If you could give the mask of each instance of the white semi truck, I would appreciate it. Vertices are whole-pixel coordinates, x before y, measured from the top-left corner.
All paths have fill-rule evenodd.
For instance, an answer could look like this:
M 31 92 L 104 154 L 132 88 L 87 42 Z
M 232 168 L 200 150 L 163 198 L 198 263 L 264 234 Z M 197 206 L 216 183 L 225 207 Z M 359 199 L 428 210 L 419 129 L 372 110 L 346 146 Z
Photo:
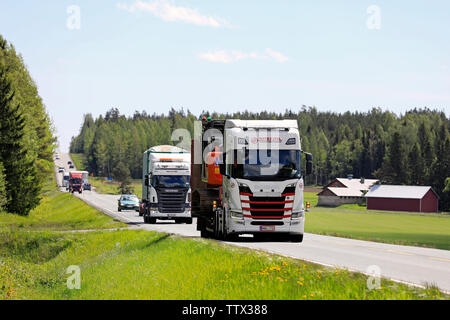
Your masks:
M 142 198 L 142 208 L 145 223 L 154 224 L 158 220 L 175 220 L 176 223 L 183 223 L 192 224 L 191 208 L 190 201 L 190 164 L 191 156 L 189 152 L 180 148 L 172 146 L 156 146 L 145 152 L 143 158 L 143 175 Z
M 69 183 L 70 177 L 69 172 L 64 172 L 66 171 L 62 172 L 62 185 L 64 189 L 65 187 L 67 191 L 69 188 Z
M 276 236 L 296 242 L 302 242 L 304 232 L 305 214 L 303 194 L 305 174 L 310 174 L 312 170 L 312 155 L 302 151 L 297 121 L 293 120 L 256 121 L 230 120 L 215 120 L 203 118 L 201 136 L 194 137 L 191 153 L 201 154 L 200 160 L 192 158 L 192 175 L 191 179 L 192 197 L 192 215 L 198 218 L 197 229 L 205 237 L 212 237 L 220 239 L 232 239 L 241 234 L 252 234 L 256 236 Z M 302 168 L 302 154 L 306 154 L 305 159 L 306 168 Z

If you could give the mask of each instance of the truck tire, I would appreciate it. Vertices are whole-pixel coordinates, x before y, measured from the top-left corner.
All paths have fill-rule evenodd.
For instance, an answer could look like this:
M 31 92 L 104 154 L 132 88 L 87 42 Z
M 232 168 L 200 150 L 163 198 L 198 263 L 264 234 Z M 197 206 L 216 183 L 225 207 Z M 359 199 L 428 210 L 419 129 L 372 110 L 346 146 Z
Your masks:
M 201 238 L 207 239 L 211 239 L 212 238 L 212 234 L 208 231 L 207 232 L 206 228 L 203 228 L 200 230 Z
M 157 220 L 156 218 L 148 217 L 148 222 L 146 223 L 151 224 L 156 224 Z
M 231 242 L 235 242 L 239 240 L 239 235 L 234 233 L 225 233 L 223 239 L 224 237 L 224 241 Z
M 289 237 L 291 242 L 298 243 L 302 243 L 303 241 L 303 234 L 299 235 L 290 235 L 290 237 Z
M 184 224 L 193 224 L 193 218 L 186 218 L 184 222 L 186 223 Z
M 205 223 L 204 219 L 200 218 L 198 218 L 197 221 L 197 230 L 201 232 L 200 233 L 201 238 L 207 239 L 210 238 L 210 234 L 206 229 Z
M 253 235 L 254 239 L 259 242 L 259 241 L 263 242 L 268 241 L 270 240 L 268 235 L 265 233 L 258 233 Z

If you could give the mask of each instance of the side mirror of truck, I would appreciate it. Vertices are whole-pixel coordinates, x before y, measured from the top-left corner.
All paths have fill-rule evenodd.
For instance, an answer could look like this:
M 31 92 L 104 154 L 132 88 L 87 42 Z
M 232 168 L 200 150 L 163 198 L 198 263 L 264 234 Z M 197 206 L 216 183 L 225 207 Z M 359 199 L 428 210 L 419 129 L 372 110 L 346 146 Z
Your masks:
M 220 174 L 224 176 L 226 175 L 226 167 L 225 163 L 221 163 L 223 164 L 219 164 L 219 166 Z
M 311 175 L 313 172 L 313 158 L 312 154 L 306 153 L 306 175 Z
M 145 183 L 144 181 L 145 185 L 145 186 L 149 187 L 149 175 L 145 175 Z

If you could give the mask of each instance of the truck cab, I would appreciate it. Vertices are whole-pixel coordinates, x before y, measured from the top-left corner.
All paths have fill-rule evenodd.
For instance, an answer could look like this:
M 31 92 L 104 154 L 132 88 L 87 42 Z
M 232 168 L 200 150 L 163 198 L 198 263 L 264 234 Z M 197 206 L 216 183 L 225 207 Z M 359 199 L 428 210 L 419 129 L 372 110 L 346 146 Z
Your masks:
M 69 192 L 72 193 L 77 192 L 80 194 L 82 194 L 83 190 L 83 174 L 80 172 L 70 172 L 69 175 Z
M 69 172 L 63 172 L 62 175 L 62 185 L 64 189 L 65 187 L 67 191 L 69 190 L 69 186 L 70 176 Z
M 204 236 L 213 235 L 220 238 L 233 237 L 242 234 L 252 234 L 257 237 L 263 235 L 279 235 L 300 243 L 303 238 L 305 217 L 303 199 L 304 182 L 303 175 L 311 170 L 312 156 L 306 153 L 307 167 L 302 171 L 301 161 L 303 152 L 296 120 L 253 121 L 233 120 L 218 121 L 212 120 L 204 120 L 201 140 L 194 140 L 194 144 L 201 144 L 204 155 L 201 168 L 192 168 L 193 176 L 193 215 L 198 217 L 198 229 Z M 221 139 L 206 132 L 211 129 L 224 133 Z M 194 170 L 197 176 L 201 172 L 202 182 L 195 181 Z
M 177 223 L 183 223 L 192 224 L 191 208 L 190 201 L 190 153 L 180 148 L 172 146 L 158 146 L 150 149 L 144 153 L 143 170 L 142 209 L 144 218 L 144 222 L 154 224 L 158 220 L 173 220 Z

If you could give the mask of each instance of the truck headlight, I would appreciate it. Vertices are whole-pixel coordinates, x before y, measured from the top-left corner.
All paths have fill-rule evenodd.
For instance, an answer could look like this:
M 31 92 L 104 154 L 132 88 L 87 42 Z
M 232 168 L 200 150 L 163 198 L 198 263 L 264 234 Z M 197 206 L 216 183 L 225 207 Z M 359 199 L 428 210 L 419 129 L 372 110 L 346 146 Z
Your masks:
M 150 209 L 150 213 L 153 214 L 158 212 L 158 208 L 154 207 L 153 207 L 151 208 Z
M 237 219 L 243 219 L 243 217 L 244 217 L 242 212 L 231 211 L 231 217 Z
M 292 218 L 302 218 L 304 215 L 304 213 L 302 212 L 293 212 L 292 214 Z
M 286 186 L 287 188 L 292 187 L 296 187 L 296 183 L 291 183 L 293 184 L 290 184 Z

